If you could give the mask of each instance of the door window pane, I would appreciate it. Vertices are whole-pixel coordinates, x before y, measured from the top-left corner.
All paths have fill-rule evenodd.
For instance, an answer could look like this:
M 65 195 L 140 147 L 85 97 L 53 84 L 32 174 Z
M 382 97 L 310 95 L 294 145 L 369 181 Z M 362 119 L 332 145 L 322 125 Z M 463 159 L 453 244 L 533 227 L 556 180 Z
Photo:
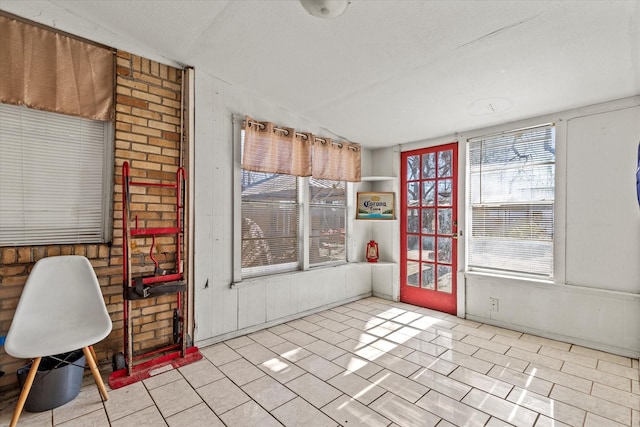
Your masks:
M 433 261 L 434 259 L 435 241 L 435 237 L 431 236 L 422 237 L 422 260 L 426 260 Z
M 446 208 L 444 209 L 438 209 L 438 234 L 452 234 L 452 208 Z
M 407 258 L 416 260 L 419 259 L 419 237 L 414 235 L 409 235 L 411 236 L 407 236 Z
M 453 182 L 452 179 L 444 179 L 438 181 L 438 204 L 441 206 L 452 206 L 452 186 Z
M 448 293 L 452 293 L 453 289 L 452 288 L 452 268 L 449 266 L 438 266 L 438 291 Z
M 422 156 L 423 162 L 422 177 L 423 179 L 428 178 L 433 178 L 437 177 L 435 173 L 436 169 L 435 153 L 429 153 Z
M 438 177 L 448 177 L 452 176 L 452 150 L 448 150 L 446 151 L 442 151 L 438 153 Z
M 435 289 L 434 264 L 422 263 L 422 288 L 434 290 Z
M 410 180 L 415 180 L 419 179 L 420 163 L 420 156 L 411 156 L 407 158 L 407 180 L 412 181 Z
M 435 234 L 435 209 L 430 208 L 422 209 L 422 234 Z
M 419 231 L 419 210 L 417 209 L 407 209 L 407 229 L 406 231 L 410 233 L 418 233 Z
M 417 206 L 419 202 L 420 193 L 419 195 L 420 184 L 417 182 L 407 183 L 407 205 L 410 206 Z
M 438 237 L 438 263 L 444 263 L 451 264 L 452 260 L 452 239 L 448 237 Z
M 435 197 L 434 193 L 435 181 L 425 181 L 422 184 L 423 193 L 422 191 L 422 206 L 435 206 Z
M 406 282 L 408 286 L 419 287 L 419 277 L 418 273 L 419 269 L 419 262 L 407 262 L 407 275 Z

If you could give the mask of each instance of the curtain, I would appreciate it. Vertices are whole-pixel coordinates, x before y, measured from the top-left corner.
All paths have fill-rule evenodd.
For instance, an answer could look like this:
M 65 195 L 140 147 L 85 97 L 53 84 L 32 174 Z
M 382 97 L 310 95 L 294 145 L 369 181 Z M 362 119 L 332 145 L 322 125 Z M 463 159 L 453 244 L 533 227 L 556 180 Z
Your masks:
M 244 138 L 242 162 L 242 168 L 249 171 L 288 174 L 298 176 L 312 176 L 317 179 L 357 182 L 361 180 L 361 156 L 360 145 L 347 142 L 335 142 L 328 138 L 319 138 L 310 133 L 298 132 L 292 128 L 284 127 L 280 128 L 270 122 L 258 122 L 247 116 L 243 125 L 245 133 Z
M 293 128 L 279 128 L 270 122 L 257 122 L 247 116 L 244 123 L 245 134 L 242 161 L 242 167 L 246 170 L 258 172 L 278 173 L 299 176 L 311 176 L 311 134 L 297 133 Z
M 111 119 L 113 114 L 114 66 L 113 52 L 109 49 L 98 46 L 36 25 L 23 22 L 4 15 L 0 15 L 0 70 L 2 74 L 0 81 L 0 103 L 23 105 L 36 109 L 106 121 Z
M 314 178 L 319 179 L 336 180 L 340 181 L 357 182 L 361 181 L 361 156 L 360 145 L 346 142 L 336 142 L 329 138 L 321 138 L 315 137 L 313 146 L 312 167 L 312 174 Z

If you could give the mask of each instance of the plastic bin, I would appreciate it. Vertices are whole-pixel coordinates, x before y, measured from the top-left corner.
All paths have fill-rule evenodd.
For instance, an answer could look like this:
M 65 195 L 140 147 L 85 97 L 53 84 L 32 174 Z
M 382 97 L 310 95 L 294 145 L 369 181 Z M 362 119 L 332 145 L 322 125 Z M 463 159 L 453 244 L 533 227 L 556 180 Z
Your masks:
M 30 412 L 41 412 L 58 407 L 74 399 L 79 393 L 84 372 L 85 358 L 82 349 L 54 356 L 43 357 L 39 366 L 31 389 L 25 403 L 24 409 Z M 30 363 L 17 370 L 18 383 L 22 388 L 32 364 Z

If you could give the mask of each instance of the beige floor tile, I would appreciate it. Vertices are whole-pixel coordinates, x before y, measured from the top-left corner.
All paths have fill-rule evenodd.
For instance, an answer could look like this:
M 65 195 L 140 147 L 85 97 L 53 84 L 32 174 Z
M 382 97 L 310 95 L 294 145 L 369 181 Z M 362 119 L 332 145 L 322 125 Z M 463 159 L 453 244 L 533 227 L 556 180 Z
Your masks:
M 474 346 L 480 348 L 493 352 L 497 353 L 502 354 L 506 353 L 511 346 L 494 341 L 481 338 L 471 335 L 467 335 L 460 341 Z
M 358 342 L 362 343 L 369 344 L 377 340 L 379 337 L 369 334 L 365 332 L 361 329 L 350 327 L 340 332 L 339 334 L 345 337 Z
M 295 329 L 308 334 L 309 333 L 317 330 L 323 328 L 316 324 L 303 319 L 298 319 L 293 321 L 288 322 L 287 325 Z
M 377 385 L 412 403 L 414 403 L 428 392 L 429 387 L 385 369 L 381 371 L 369 379 L 372 383 Z
M 327 380 L 342 372 L 343 368 L 317 355 L 313 354 L 295 363 L 296 365 L 319 378 L 326 381 Z
M 537 378 L 534 376 L 500 366 L 494 366 L 487 375 L 494 378 L 498 379 L 507 383 L 527 390 L 544 396 L 548 396 L 553 386 L 553 383 L 542 379 Z
M 628 357 L 621 356 L 612 354 L 597 350 L 574 345 L 571 345 L 570 352 L 603 360 L 623 366 L 628 367 L 633 367 L 633 361 L 637 361 L 639 359 L 632 359 Z
M 592 396 L 601 398 L 601 399 L 616 403 L 640 412 L 640 395 L 634 394 L 630 392 L 624 391 L 604 385 L 598 383 L 594 383 L 591 393 Z
M 225 341 L 225 344 L 230 347 L 230 348 L 235 349 L 248 345 L 253 344 L 254 342 L 250 337 L 246 336 L 242 336 L 235 338 Z
M 480 348 L 472 357 L 489 362 L 493 364 L 508 368 L 514 370 L 522 372 L 529 366 L 530 362 L 524 360 L 494 352 L 483 348 Z
M 381 415 L 399 425 L 404 426 L 409 426 L 432 427 L 437 425 L 441 418 L 389 392 L 382 396 L 371 404 L 369 407 L 377 412 Z
M 218 366 L 240 358 L 241 356 L 232 349 L 223 343 L 219 343 L 211 346 L 200 349 L 200 353 L 215 365 Z
M 311 354 L 309 351 L 304 349 L 303 347 L 288 341 L 287 341 L 270 348 L 273 352 L 282 357 L 292 362 L 295 362 L 308 356 Z
M 254 343 L 237 349 L 236 351 L 243 357 L 253 364 L 257 365 L 278 356 L 275 352 L 259 344 L 254 342 Z
M 250 397 L 267 410 L 270 411 L 278 407 L 297 396 L 296 394 L 276 380 L 268 376 L 264 376 L 241 387 Z
M 224 425 L 210 408 L 205 403 L 201 403 L 191 408 L 185 410 L 167 418 L 166 421 L 170 427 L 182 427 L 186 426 L 193 427 L 224 427 Z
M 257 367 L 281 383 L 285 383 L 304 374 L 304 370 L 296 365 L 292 362 L 283 358 L 274 358 L 264 362 Z
M 583 409 L 565 403 L 560 401 L 519 388 L 515 388 L 506 399 L 514 403 L 532 410 L 548 417 L 554 420 L 575 426 L 581 426 L 584 421 L 586 413 Z
M 452 350 L 449 350 L 439 356 L 439 359 L 447 361 L 456 365 L 462 366 L 480 373 L 485 374 L 493 367 L 492 363 L 469 356 Z
M 242 358 L 220 366 L 219 369 L 224 375 L 233 381 L 236 385 L 241 386 L 265 375 L 265 373 L 256 367 L 246 359 Z
M 437 345 L 431 342 L 428 342 L 418 338 L 409 338 L 407 339 L 405 335 L 399 335 L 395 332 L 384 338 L 393 342 L 397 342 L 405 347 L 410 349 L 415 350 L 437 357 L 443 353 L 448 350 L 448 348 Z
M 337 312 L 333 309 L 329 310 L 328 310 L 318 313 L 318 315 L 335 321 L 341 323 L 349 319 L 349 317 L 342 313 Z
M 340 322 L 337 322 L 331 319 L 324 319 L 316 324 L 316 326 L 330 330 L 338 333 L 348 328 L 348 326 Z
M 542 346 L 542 344 L 535 342 L 528 341 L 521 338 L 516 338 L 503 335 L 497 333 L 491 340 L 491 341 L 502 344 L 507 345 L 514 348 L 526 351 L 532 353 L 537 353 Z
M 436 337 L 432 342 L 433 343 L 446 348 L 450 349 L 462 354 L 471 355 L 475 353 L 478 349 L 478 347 L 474 345 L 469 344 L 462 341 L 458 341 L 447 337 L 441 336 Z M 468 334 L 466 338 L 471 336 Z
M 477 329 L 486 331 L 493 332 L 494 334 L 503 335 L 514 338 L 519 338 L 523 336 L 523 333 L 499 327 L 486 324 L 481 324 Z
M 104 408 L 101 396 L 95 384 L 93 386 L 89 385 L 82 388 L 77 396 L 69 402 L 52 410 L 54 425 L 63 423 L 67 421 L 99 410 L 104 412 Z
M 423 317 L 420 313 L 412 312 L 406 312 L 396 317 L 392 320 L 395 322 L 407 325 Z
M 310 335 L 318 339 L 334 345 L 341 343 L 348 339 L 345 335 L 326 329 L 319 329 L 319 330 L 311 332 Z
M 88 413 L 82 415 L 76 418 L 71 419 L 65 422 L 60 424 L 56 423 L 53 425 L 64 427 L 109 427 L 110 425 L 109 421 L 107 417 L 106 413 L 103 408 L 98 409 L 98 410 Z M 21 426 L 24 424 L 20 423 L 18 424 Z
M 513 388 L 513 385 L 489 376 L 480 373 L 464 367 L 460 366 L 449 375 L 449 378 L 453 379 L 501 398 L 505 398 Z
M 337 344 L 337 348 L 338 347 L 348 352 L 355 353 L 362 349 L 366 348 L 370 346 L 371 342 L 375 341 L 377 338 L 367 343 L 359 340 L 353 339 L 348 339 L 344 341 Z M 376 349 L 376 355 L 382 352 Z
M 18 420 L 18 426 L 23 427 L 23 426 L 32 427 L 49 427 L 53 425 L 53 419 L 51 410 L 35 413 L 31 413 L 27 411 L 23 410 Z M 3 403 L 6 407 L 0 413 L 0 426 L 4 427 L 9 425 L 16 405 L 16 401 L 3 401 Z
M 281 334 L 280 336 L 285 339 L 301 347 L 308 344 L 318 339 L 297 329 L 293 329 L 292 331 L 286 332 Z
M 321 408 L 323 412 L 335 421 L 341 426 L 358 427 L 382 427 L 390 425 L 390 421 L 356 400 L 346 395 L 343 395 Z
M 528 334 L 524 333 L 519 340 L 542 345 L 558 348 L 559 349 L 569 351 L 572 345 L 567 343 L 555 340 Z
M 178 380 L 183 379 L 182 375 L 170 365 L 167 365 L 168 370 L 156 375 L 150 377 L 150 378 L 143 380 L 145 387 L 149 390 L 153 389 Z
M 386 391 L 374 383 L 348 371 L 344 371 L 343 373 L 335 376 L 328 381 L 329 384 L 351 397 L 366 405 L 367 405 L 379 397 Z
M 486 425 L 485 427 L 510 427 L 514 425 L 509 423 L 508 423 L 500 419 L 493 417 L 491 417 L 489 421 Z
M 635 381 L 639 380 L 640 371 L 636 368 L 622 366 L 618 364 L 606 361 L 607 360 L 599 360 L 598 363 L 597 369 L 605 372 L 621 376 Z
M 326 382 L 325 382 L 310 374 L 306 374 L 291 381 L 286 384 L 288 388 L 314 406 L 320 408 L 335 399 L 343 393 Z
M 321 340 L 317 340 L 309 344 L 304 347 L 305 349 L 330 361 L 340 356 L 345 355 L 346 351 L 340 348 Z
M 347 353 L 335 359 L 332 362 L 350 372 L 355 373 L 363 378 L 367 379 L 383 369 L 382 367 L 370 361 L 358 357 L 351 353 Z
M 320 313 L 316 313 L 303 317 L 302 319 L 314 324 L 320 321 L 325 319 L 326 317 L 321 315 Z
M 175 414 L 176 413 L 192 407 L 202 402 L 201 398 L 185 379 L 173 382 L 167 384 L 149 391 L 157 407 L 165 418 Z
M 255 402 L 249 401 L 219 416 L 226 426 L 231 427 L 278 427 L 282 425 L 269 413 Z
M 583 366 L 570 363 L 564 363 L 561 371 L 582 378 L 604 385 L 616 388 L 623 391 L 630 392 L 632 385 L 632 380 L 627 378 Z
M 382 338 L 375 341 L 370 344 L 371 346 L 380 350 L 387 354 L 391 354 L 400 358 L 403 358 L 414 351 L 414 349 L 408 347 Z
M 199 361 L 184 366 L 179 368 L 179 371 L 191 385 L 192 387 L 196 389 L 205 385 L 223 378 L 224 374 L 208 360 L 206 358 Z
M 424 368 L 413 374 L 410 378 L 415 381 L 452 398 L 456 400 L 460 400 L 473 388 L 467 385 L 431 370 L 427 368 Z
M 281 335 L 283 333 L 288 332 L 293 330 L 294 329 L 285 324 L 280 324 L 267 329 L 269 331 L 277 335 Z
M 490 340 L 496 336 L 496 335 L 493 331 L 483 330 L 475 327 L 471 327 L 461 324 L 457 324 L 451 329 L 456 332 L 461 332 L 467 335 L 471 335 L 488 340 Z M 500 337 L 505 337 L 502 335 L 498 335 Z
M 111 427 L 152 427 L 165 426 L 166 424 L 161 414 L 157 408 L 153 406 L 134 413 L 123 418 L 111 422 Z
M 508 401 L 502 399 L 477 389 L 472 389 L 462 400 L 462 402 L 472 407 L 516 426 L 527 427 L 533 426 L 538 414 L 531 410 Z
M 564 387 L 565 386 L 555 385 L 550 396 L 552 399 L 581 408 L 596 415 L 613 420 L 620 423 L 629 425 L 631 422 L 631 409 L 615 403 L 606 401 L 602 399 Z
M 606 418 L 590 413 L 588 413 L 583 427 L 625 427 L 627 424 L 621 424 Z
M 448 320 L 455 323 L 473 328 L 479 328 L 482 324 L 482 323 L 468 319 L 462 318 L 455 315 L 448 314 L 443 319 Z
M 435 317 L 429 316 L 423 316 L 417 319 L 408 325 L 412 327 L 421 330 L 435 329 L 436 330 L 450 330 L 458 324 Z M 467 335 L 464 331 L 458 331 L 454 334 L 461 336 L 459 337 L 461 338 Z
M 474 427 L 483 427 L 490 417 L 486 414 L 456 400 L 450 398 L 433 390 L 431 390 L 415 404 L 457 426 Z
M 440 321 L 435 325 L 430 327 L 425 330 L 428 333 L 433 333 L 437 335 L 451 338 L 460 341 L 468 335 L 464 330 L 452 330 L 457 324 L 449 322 Z M 452 323 L 449 326 L 448 323 Z M 414 324 L 411 325 L 414 326 Z
M 238 387 L 226 378 L 222 379 L 199 388 L 197 391 L 200 396 L 204 401 L 218 416 L 250 400 L 250 398 Z
M 544 415 L 540 415 L 538 418 L 534 427 L 571 427 L 570 425 L 563 423 L 548 417 Z
M 247 336 L 257 343 L 262 345 L 267 348 L 270 348 L 286 342 L 286 341 L 278 335 L 268 330 L 262 330 Z
M 135 383 L 109 392 L 109 400 L 104 403 L 108 416 L 111 421 L 117 420 L 126 416 L 137 413 L 154 405 L 154 403 L 142 382 Z
M 276 417 L 282 424 L 288 427 L 297 427 L 301 426 L 310 427 L 334 427 L 339 425 L 336 422 L 304 400 L 300 398 L 296 398 L 291 401 L 272 411 L 272 415 Z
M 597 365 L 598 359 L 588 356 L 578 354 L 563 350 L 558 349 L 553 347 L 542 346 L 538 353 L 544 355 L 559 359 L 567 362 L 583 366 L 594 369 L 598 366 Z
M 523 360 L 529 362 L 533 364 L 544 366 L 551 369 L 556 371 L 560 370 L 564 362 L 558 359 L 542 355 L 517 348 L 512 347 L 507 351 L 506 355 L 512 357 Z
M 525 371 L 525 373 L 534 377 L 546 380 L 556 384 L 562 385 L 572 389 L 586 393 L 590 393 L 593 384 L 590 380 L 573 375 L 560 371 L 542 366 L 531 364 Z
M 378 357 L 374 361 L 375 363 L 402 376 L 407 377 L 419 370 L 421 366 L 409 360 L 408 359 L 411 355 L 407 356 L 407 360 L 392 355 L 384 353 Z M 414 351 L 412 354 L 416 352 Z

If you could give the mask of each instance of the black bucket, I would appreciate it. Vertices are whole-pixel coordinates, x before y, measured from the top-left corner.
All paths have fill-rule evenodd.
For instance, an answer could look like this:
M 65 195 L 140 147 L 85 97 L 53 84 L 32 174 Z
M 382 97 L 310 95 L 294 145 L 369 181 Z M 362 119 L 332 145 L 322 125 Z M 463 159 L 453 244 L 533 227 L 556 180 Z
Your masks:
M 39 366 L 31 389 L 25 403 L 24 409 L 30 412 L 41 412 L 58 407 L 74 399 L 79 393 L 84 372 L 85 358 L 83 350 L 76 350 L 71 352 L 58 355 L 43 357 Z M 22 387 L 33 363 L 29 363 L 17 370 L 18 384 Z

